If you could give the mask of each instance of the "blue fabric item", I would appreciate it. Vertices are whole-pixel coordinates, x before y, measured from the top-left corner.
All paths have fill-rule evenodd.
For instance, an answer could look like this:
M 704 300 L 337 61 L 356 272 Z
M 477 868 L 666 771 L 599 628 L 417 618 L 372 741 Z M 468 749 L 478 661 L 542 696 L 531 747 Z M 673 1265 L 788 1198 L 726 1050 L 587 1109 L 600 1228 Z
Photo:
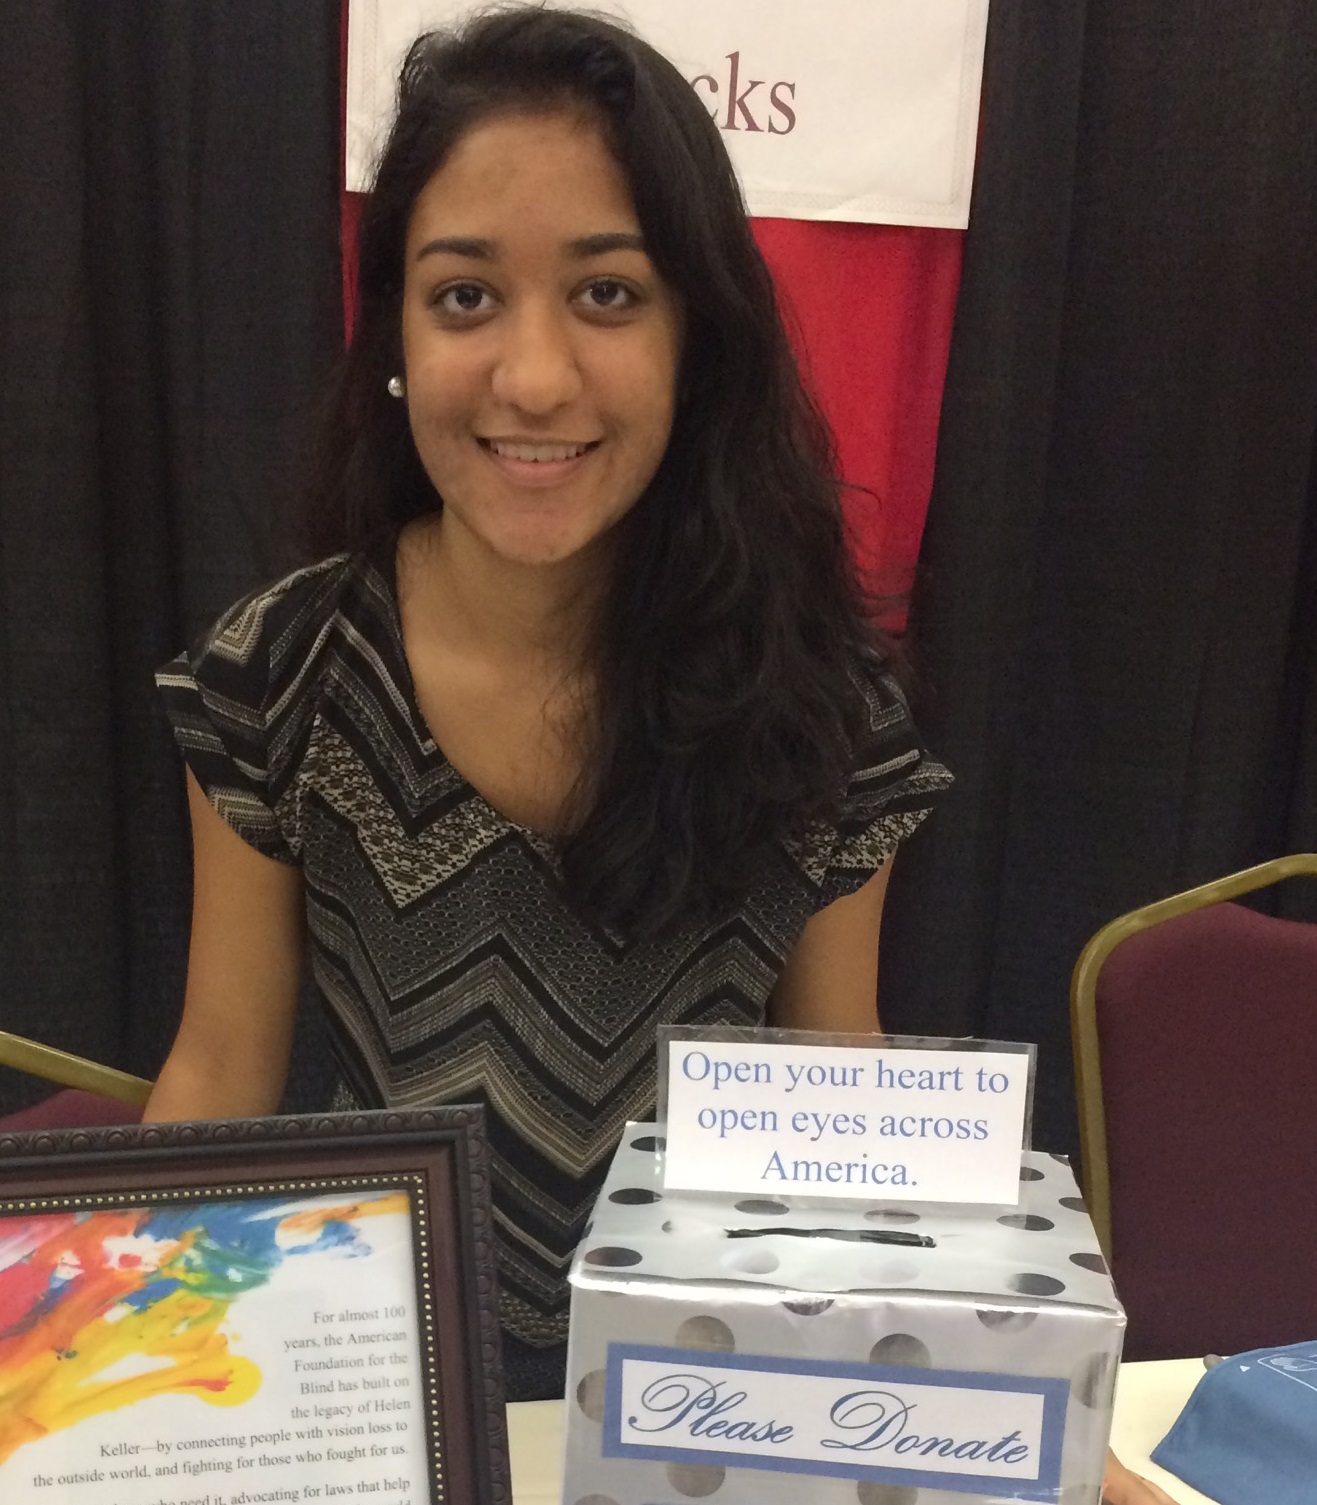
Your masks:
M 1317 1498 L 1317 1340 L 1283 1347 L 1254 1350 L 1221 1362 L 1204 1374 L 1169 1433 L 1151 1454 L 1153 1461 L 1222 1505 L 1313 1505 Z

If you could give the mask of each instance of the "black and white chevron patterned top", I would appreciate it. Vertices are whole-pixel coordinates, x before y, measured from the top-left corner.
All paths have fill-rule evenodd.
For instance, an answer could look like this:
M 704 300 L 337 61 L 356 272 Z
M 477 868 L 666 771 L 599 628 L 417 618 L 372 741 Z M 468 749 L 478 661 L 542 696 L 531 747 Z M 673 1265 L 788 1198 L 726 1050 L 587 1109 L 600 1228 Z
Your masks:
M 505 820 L 448 762 L 422 721 L 404 651 L 390 559 L 339 556 L 295 573 L 234 607 L 199 643 L 156 676 L 181 750 L 216 810 L 256 850 L 304 870 L 312 969 L 324 997 L 341 1078 L 335 1108 L 482 1102 L 491 1143 L 504 1327 L 533 1347 L 561 1342 L 567 1332 L 569 1260 L 625 1121 L 651 1116 L 655 1090 L 655 1031 L 658 1024 L 758 1024 L 784 959 L 813 912 L 861 885 L 925 815 L 950 775 L 922 752 L 900 694 L 883 678 L 868 686 L 872 734 L 859 751 L 840 829 L 816 829 L 798 849 L 780 852 L 735 916 L 657 941 L 629 942 L 582 920 L 565 900 L 552 841 Z

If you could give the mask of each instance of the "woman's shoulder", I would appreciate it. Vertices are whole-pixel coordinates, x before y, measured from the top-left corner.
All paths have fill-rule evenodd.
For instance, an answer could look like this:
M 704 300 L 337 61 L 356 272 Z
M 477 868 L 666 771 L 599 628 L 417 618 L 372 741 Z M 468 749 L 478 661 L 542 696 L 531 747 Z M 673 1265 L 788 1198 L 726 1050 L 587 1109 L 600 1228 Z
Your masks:
M 198 656 L 212 656 L 237 664 L 247 663 L 264 650 L 287 649 L 308 633 L 318 631 L 339 610 L 344 594 L 352 590 L 364 566 L 359 556 L 341 554 L 297 568 L 270 584 L 255 589 L 222 613 L 202 636 L 193 652 Z
M 854 661 L 852 675 L 861 709 L 852 750 L 852 766 L 842 806 L 842 823 L 872 820 L 877 814 L 905 809 L 927 809 L 952 781 L 952 775 L 928 750 L 913 717 L 905 688 L 890 666 L 876 655 L 867 655 Z
M 371 588 L 365 560 L 340 554 L 296 570 L 248 594 L 231 607 L 185 651 L 156 673 L 156 682 L 177 743 L 198 782 L 222 817 L 258 851 L 282 861 L 297 861 L 301 848 L 298 806 L 288 792 L 296 785 L 301 753 L 334 655 L 330 646 L 356 596 Z
M 833 819 L 814 821 L 794 851 L 799 868 L 818 886 L 820 906 L 853 892 L 873 874 L 928 816 L 953 778 L 947 769 L 929 753 L 911 715 L 908 699 L 900 680 L 880 658 L 868 655 L 856 659 L 850 669 L 859 707 L 851 749 L 851 769 Z
M 911 751 L 919 751 L 919 735 L 914 723 L 907 694 L 893 668 L 876 652 L 854 656 L 850 666 L 850 675 L 859 708 L 854 748 L 857 760 L 874 760 L 875 767 L 885 764 L 891 758 L 908 758 Z
M 304 698 L 346 642 L 388 638 L 392 619 L 391 585 L 378 559 L 368 554 L 340 554 L 301 567 L 249 593 L 228 609 L 182 654 L 157 674 L 157 681 L 167 696 L 171 689 L 199 689 L 206 698 L 226 704 L 236 712 L 244 706 L 265 713 Z

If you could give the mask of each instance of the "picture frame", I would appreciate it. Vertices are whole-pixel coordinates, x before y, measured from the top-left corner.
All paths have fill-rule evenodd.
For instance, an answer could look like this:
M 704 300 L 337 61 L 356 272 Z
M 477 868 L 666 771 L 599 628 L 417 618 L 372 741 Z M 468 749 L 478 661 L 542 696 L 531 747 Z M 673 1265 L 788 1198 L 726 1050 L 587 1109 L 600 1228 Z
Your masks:
M 59 1505 L 249 1505 L 256 1500 L 323 1504 L 334 1496 L 393 1505 L 504 1505 L 511 1501 L 485 1132 L 479 1106 L 452 1107 L 0 1134 L 0 1499 Z

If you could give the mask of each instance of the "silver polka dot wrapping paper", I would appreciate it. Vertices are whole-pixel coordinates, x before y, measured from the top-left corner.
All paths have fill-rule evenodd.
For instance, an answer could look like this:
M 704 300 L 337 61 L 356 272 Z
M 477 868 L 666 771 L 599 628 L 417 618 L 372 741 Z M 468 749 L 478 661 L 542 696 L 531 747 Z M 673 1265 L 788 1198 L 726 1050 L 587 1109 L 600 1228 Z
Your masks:
M 782 1198 L 664 1194 L 660 1182 L 661 1130 L 635 1123 L 625 1133 L 573 1266 L 563 1505 L 816 1505 L 995 1505 L 1024 1500 L 1097 1505 L 1125 1319 L 1070 1167 L 1063 1158 L 1031 1151 L 1022 1158 L 1020 1205 L 1012 1211 L 874 1204 L 821 1205 Z M 838 1400 L 828 1416 L 888 1417 L 886 1425 L 839 1433 L 853 1442 L 805 1461 L 774 1454 L 796 1406 L 835 1383 Z M 1027 1478 L 993 1478 L 993 1459 L 1014 1457 L 972 1409 L 999 1390 L 1024 1397 L 1047 1420 Z M 659 1395 L 644 1448 L 634 1447 L 636 1363 L 655 1379 L 643 1396 Z M 775 1414 L 754 1414 L 762 1383 L 774 1385 Z M 926 1238 L 933 1244 L 870 1242 L 875 1233 Z M 705 1436 L 696 1446 L 687 1425 L 702 1417 Z

